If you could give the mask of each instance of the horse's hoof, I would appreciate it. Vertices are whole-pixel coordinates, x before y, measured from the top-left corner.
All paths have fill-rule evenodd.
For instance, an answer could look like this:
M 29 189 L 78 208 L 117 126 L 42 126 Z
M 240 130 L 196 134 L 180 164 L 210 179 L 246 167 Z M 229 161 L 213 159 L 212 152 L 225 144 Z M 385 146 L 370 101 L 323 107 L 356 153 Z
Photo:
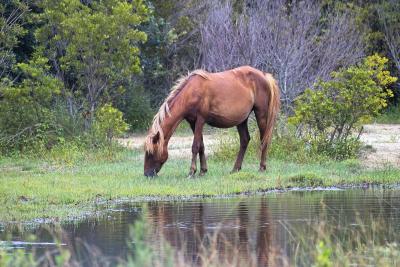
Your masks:
M 192 179 L 195 178 L 195 173 L 197 172 L 194 172 L 190 171 L 187 177 L 188 179 Z
M 207 170 L 201 170 L 199 174 L 199 176 L 204 176 L 207 172 Z
M 240 169 L 234 169 L 229 173 L 232 174 L 236 173 L 240 171 Z
M 260 172 L 265 172 L 266 171 L 266 167 L 264 166 L 260 166 L 259 171 Z

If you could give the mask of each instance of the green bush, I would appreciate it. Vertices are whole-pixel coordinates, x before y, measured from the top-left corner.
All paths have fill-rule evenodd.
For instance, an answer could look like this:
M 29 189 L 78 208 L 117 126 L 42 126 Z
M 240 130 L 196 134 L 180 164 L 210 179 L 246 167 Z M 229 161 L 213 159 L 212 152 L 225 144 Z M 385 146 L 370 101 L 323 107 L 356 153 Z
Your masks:
M 325 136 L 321 136 L 320 139 L 313 139 L 311 142 L 311 150 L 316 154 L 323 155 L 331 159 L 338 160 L 352 159 L 357 157 L 362 146 L 358 138 L 352 136 L 345 139 L 338 139 L 333 142 L 328 142 L 330 141 L 323 137 Z
M 304 140 L 296 136 L 296 129 L 294 126 L 287 123 L 287 119 L 284 117 L 282 115 L 276 126 L 275 132 L 272 141 L 269 153 L 270 157 L 272 158 L 300 163 L 319 162 L 324 161 L 329 159 L 317 151 Z
M 378 115 L 382 109 L 387 106 L 387 98 L 394 96 L 388 87 L 398 79 L 391 76 L 389 72 L 385 69 L 388 59 L 376 55 L 367 57 L 361 64 L 340 71 L 332 73 L 332 80 L 328 81 L 320 81 L 315 84 L 314 90 L 308 89 L 295 101 L 295 114 L 288 121 L 298 127 L 301 136 L 317 154 L 325 154 L 331 158 L 339 160 L 348 158 L 355 157 L 360 147 L 359 136 L 363 124 L 371 121 L 373 117 Z
M 115 108 L 110 104 L 105 104 L 105 105 L 97 109 L 96 114 L 95 120 L 93 124 L 93 130 L 96 136 L 100 141 L 105 139 L 108 143 L 112 142 L 113 137 L 119 136 L 126 132 L 129 128 L 129 125 L 123 120 L 123 116 L 122 112 Z
M 60 94 L 62 84 L 55 78 L 49 74 L 49 67 L 45 58 L 36 55 L 29 63 L 19 63 L 18 67 L 22 74 L 22 81 L 16 85 L 11 82 L 4 81 L 0 86 L 0 151 L 7 154 L 15 150 L 23 151 L 41 149 L 52 145 L 57 139 L 60 133 L 60 129 L 54 122 L 54 115 L 52 111 L 52 104 L 55 97 Z

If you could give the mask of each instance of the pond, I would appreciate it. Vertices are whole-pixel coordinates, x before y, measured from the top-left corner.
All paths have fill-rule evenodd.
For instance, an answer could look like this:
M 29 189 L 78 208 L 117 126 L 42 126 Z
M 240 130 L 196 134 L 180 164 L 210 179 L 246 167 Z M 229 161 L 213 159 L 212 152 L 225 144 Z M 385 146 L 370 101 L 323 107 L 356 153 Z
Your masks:
M 223 198 L 200 198 L 178 201 L 156 201 L 121 204 L 96 219 L 89 219 L 78 223 L 64 224 L 60 236 L 63 246 L 74 248 L 81 247 L 108 258 L 124 258 L 130 251 L 129 240 L 131 225 L 143 216 L 144 225 L 149 227 L 147 239 L 153 250 L 161 254 L 165 253 L 165 244 L 177 251 L 184 261 L 197 265 L 204 263 L 205 259 L 199 256 L 204 250 L 212 248 L 223 262 L 250 262 L 255 266 L 264 266 L 275 256 L 275 263 L 290 262 L 301 254 L 302 249 L 312 251 L 316 246 L 314 237 L 318 236 L 329 226 L 328 235 L 334 237 L 339 242 L 361 237 L 370 238 L 368 233 L 386 242 L 400 241 L 393 233 L 400 232 L 400 188 L 370 188 L 364 189 L 299 190 Z M 54 247 L 53 240 L 48 233 L 48 226 L 40 226 L 34 230 L 21 232 L 15 229 L 3 229 L 0 236 L 3 241 L 6 235 L 10 235 L 13 242 L 8 245 L 9 248 L 18 248 L 44 250 Z M 28 236 L 32 232 L 39 237 L 33 242 L 28 242 Z M 91 260 L 86 258 L 85 265 L 90 266 Z

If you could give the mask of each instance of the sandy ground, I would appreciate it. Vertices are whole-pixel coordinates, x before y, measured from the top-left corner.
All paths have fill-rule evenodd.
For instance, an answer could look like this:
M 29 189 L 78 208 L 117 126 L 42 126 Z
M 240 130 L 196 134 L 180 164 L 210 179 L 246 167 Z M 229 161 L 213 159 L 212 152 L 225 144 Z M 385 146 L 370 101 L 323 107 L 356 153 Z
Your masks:
M 390 124 L 371 124 L 364 126 L 363 134 L 361 136 L 361 140 L 366 146 L 361 156 L 361 160 L 366 167 L 383 167 L 390 165 L 400 167 L 400 125 Z M 180 135 L 171 137 L 168 148 L 170 158 L 191 158 L 191 147 L 193 139 L 193 136 L 178 136 Z M 135 135 L 127 138 L 117 140 L 126 147 L 138 149 L 143 149 L 143 147 L 145 136 L 141 135 Z M 204 137 L 206 155 L 209 155 L 213 153 L 213 149 L 217 145 L 218 141 L 215 134 L 205 134 Z
M 392 124 L 372 124 L 370 125 L 365 125 L 364 128 L 363 133 L 361 137 L 361 141 L 366 145 L 366 148 L 362 154 L 361 158 L 365 166 L 372 167 L 383 167 L 389 165 L 400 167 L 400 125 Z
M 191 149 L 193 140 L 193 136 L 181 136 L 173 136 L 172 137 L 168 145 L 168 154 L 170 158 L 191 158 Z M 143 149 L 143 145 L 145 140 L 145 136 L 141 135 L 135 135 L 128 138 L 118 139 L 118 142 L 127 147 L 132 148 L 139 149 Z M 207 156 L 213 153 L 213 149 L 216 145 L 218 141 L 215 135 L 208 134 L 203 135 L 203 139 L 205 146 L 205 152 Z

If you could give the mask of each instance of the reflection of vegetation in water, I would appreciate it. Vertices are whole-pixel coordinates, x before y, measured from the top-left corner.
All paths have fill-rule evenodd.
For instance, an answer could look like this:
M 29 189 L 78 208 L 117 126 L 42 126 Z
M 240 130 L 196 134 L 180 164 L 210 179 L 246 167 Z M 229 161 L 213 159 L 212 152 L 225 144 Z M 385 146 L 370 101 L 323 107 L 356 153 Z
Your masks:
M 288 236 L 285 246 L 290 246 L 294 253 L 288 253 L 278 246 L 279 242 L 274 242 L 275 228 L 265 231 L 269 236 L 260 235 L 256 239 L 256 251 L 252 247 L 252 241 L 248 240 L 250 231 L 244 232 L 242 226 L 229 230 L 234 232 L 228 236 L 222 223 L 210 234 L 199 233 L 199 228 L 192 229 L 190 234 L 185 237 L 182 233 L 189 230 L 177 228 L 171 232 L 163 224 L 159 224 L 160 219 L 164 223 L 174 223 L 165 217 L 174 215 L 163 214 L 171 212 L 167 204 L 150 207 L 142 217 L 147 219 L 140 219 L 131 227 L 130 236 L 127 243 L 129 249 L 126 256 L 118 258 L 110 258 L 103 255 L 97 250 L 83 244 L 76 250 L 60 245 L 61 235 L 54 235 L 58 245 L 41 254 L 27 253 L 23 250 L 3 250 L 7 246 L 0 247 L 0 266 L 79 266 L 88 261 L 94 266 L 159 266 L 266 266 L 319 266 L 398 266 L 400 260 L 399 233 L 381 216 L 372 216 L 367 219 L 358 215 L 355 224 L 335 224 L 329 217 L 329 208 L 324 208 L 317 220 L 300 227 L 292 227 L 291 223 L 280 221 Z M 265 201 L 261 201 L 257 207 L 259 211 L 255 214 L 262 220 L 259 224 L 268 224 L 269 214 Z M 246 218 L 241 216 L 241 210 L 247 208 L 243 202 L 239 200 L 237 210 L 239 218 L 238 224 L 247 223 Z M 152 213 L 159 218 L 152 222 Z M 155 234 L 158 234 L 156 241 L 150 237 Z M 247 258 L 239 257 L 245 253 Z M 196 240 L 187 240 L 188 236 Z M 329 200 L 321 200 L 324 207 L 324 202 Z M 262 241 L 259 237 L 266 237 Z M 197 215 L 193 214 L 195 221 Z M 319 194 L 309 197 L 313 198 Z
M 296 254 L 294 259 L 286 259 L 290 266 L 337 266 L 397 266 L 400 262 L 400 248 L 397 243 L 399 236 L 395 229 L 391 225 L 386 223 L 383 217 L 371 217 L 362 220 L 358 215 L 356 218 L 356 223 L 343 225 L 328 219 L 329 213 L 327 208 L 320 216 L 319 223 L 309 224 L 305 227 L 293 229 L 289 224 L 284 225 L 289 233 L 290 241 L 296 243 Z M 329 225 L 326 221 L 330 221 Z

